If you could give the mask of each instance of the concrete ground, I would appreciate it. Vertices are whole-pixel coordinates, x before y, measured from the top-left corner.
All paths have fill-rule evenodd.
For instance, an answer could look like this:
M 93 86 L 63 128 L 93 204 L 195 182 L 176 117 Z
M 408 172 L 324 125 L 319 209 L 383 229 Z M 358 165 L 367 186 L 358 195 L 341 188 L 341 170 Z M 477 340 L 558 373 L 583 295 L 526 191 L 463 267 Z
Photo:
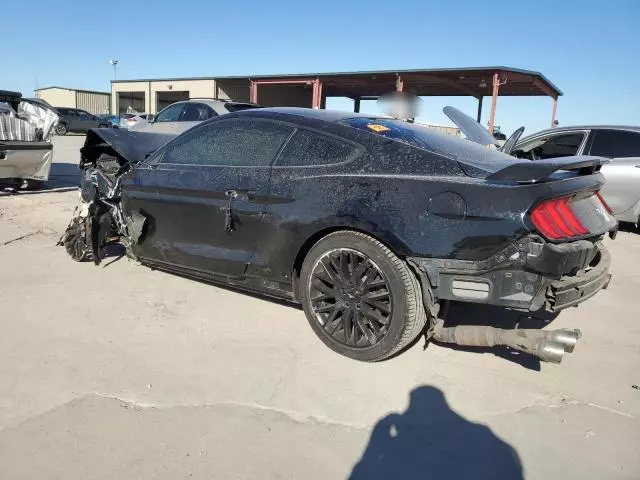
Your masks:
M 640 479 L 640 379 L 640 326 L 634 300 L 640 289 L 640 235 L 626 231 L 607 244 L 613 255 L 613 279 L 609 288 L 580 307 L 566 311 L 552 322 L 552 328 L 581 328 L 584 339 L 561 365 L 540 364 L 528 357 L 499 350 L 474 352 L 432 345 L 424 352 L 422 342 L 394 359 L 377 364 L 363 364 L 336 355 L 315 338 L 300 309 L 153 270 L 116 257 L 99 265 L 74 263 L 56 243 L 71 216 L 78 197 L 77 191 L 44 192 L 0 197 L 0 479 L 144 479 L 215 478 L 256 479 L 427 478 Z M 76 183 L 78 152 L 83 136 L 55 137 L 55 162 L 50 186 L 63 189 Z M 500 313 L 486 308 L 456 306 L 451 313 L 461 319 L 486 318 Z

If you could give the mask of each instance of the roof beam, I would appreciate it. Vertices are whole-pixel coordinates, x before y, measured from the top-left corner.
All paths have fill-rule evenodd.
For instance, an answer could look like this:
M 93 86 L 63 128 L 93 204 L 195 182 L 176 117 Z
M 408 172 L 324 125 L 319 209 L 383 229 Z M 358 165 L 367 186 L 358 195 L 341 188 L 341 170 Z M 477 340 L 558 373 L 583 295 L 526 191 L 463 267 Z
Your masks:
M 403 74 L 404 80 L 410 80 L 414 78 L 429 80 L 434 80 L 450 87 L 459 91 L 460 92 L 473 97 L 478 98 L 482 97 L 482 95 L 463 85 L 450 79 L 434 75 L 416 75 L 416 77 L 413 77 L 407 74 Z
M 539 89 L 552 98 L 557 100 L 558 97 L 556 92 L 538 78 L 534 76 L 533 80 L 533 84 Z

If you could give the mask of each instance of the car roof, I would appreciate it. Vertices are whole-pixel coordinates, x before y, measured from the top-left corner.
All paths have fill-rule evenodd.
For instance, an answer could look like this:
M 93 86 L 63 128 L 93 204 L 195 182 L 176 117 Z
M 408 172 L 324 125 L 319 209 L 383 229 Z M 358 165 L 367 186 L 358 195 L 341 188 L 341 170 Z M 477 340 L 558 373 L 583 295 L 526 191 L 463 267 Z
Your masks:
M 569 132 L 579 130 L 619 130 L 635 132 L 640 132 L 640 126 L 618 125 L 579 125 L 575 126 L 569 126 L 557 127 L 536 132 L 520 140 L 518 143 L 520 143 L 527 138 L 554 133 Z
M 386 118 L 375 115 L 335 110 L 316 109 L 297 107 L 268 107 L 257 110 L 247 110 L 241 115 L 261 115 L 271 113 L 297 116 L 330 122 L 336 122 L 351 118 Z
M 190 103 L 200 103 L 207 104 L 211 106 L 221 106 L 227 104 L 236 104 L 257 105 L 251 102 L 238 101 L 231 99 L 225 99 L 203 98 L 189 98 L 191 99 L 177 101 L 168 106 L 177 104 Z

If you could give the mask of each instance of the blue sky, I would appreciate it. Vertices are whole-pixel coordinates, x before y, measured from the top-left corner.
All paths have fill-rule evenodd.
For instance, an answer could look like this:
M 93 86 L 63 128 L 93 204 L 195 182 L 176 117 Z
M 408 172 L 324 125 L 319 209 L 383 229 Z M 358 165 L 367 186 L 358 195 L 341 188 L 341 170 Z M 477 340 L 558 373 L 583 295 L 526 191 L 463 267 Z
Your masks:
M 108 2 L 35 0 L 18 2 L 3 1 L 3 39 L 15 38 L 14 46 L 5 47 L 0 78 L 0 89 L 18 90 L 29 96 L 36 86 L 55 85 L 108 91 L 113 73 L 109 58 L 118 58 L 118 79 L 135 78 L 267 74 L 362 70 L 502 65 L 542 72 L 565 93 L 559 100 L 558 115 L 559 124 L 596 123 L 640 124 L 640 1 L 629 0 L 589 1 L 486 2 L 457 0 L 453 2 L 355 0 L 295 1 L 274 1 L 156 0 L 152 2 L 112 0 Z M 551 98 L 499 98 L 496 122 L 507 133 L 524 124 L 530 133 L 549 126 L 552 107 Z M 473 98 L 425 98 L 422 120 L 448 124 L 440 109 L 449 103 L 475 116 L 476 102 Z M 327 108 L 352 108 L 348 101 L 330 100 Z M 375 102 L 363 102 L 363 111 L 378 112 Z M 488 120 L 489 102 L 485 99 L 483 123 Z M 28 21 L 11 21 L 26 17 Z

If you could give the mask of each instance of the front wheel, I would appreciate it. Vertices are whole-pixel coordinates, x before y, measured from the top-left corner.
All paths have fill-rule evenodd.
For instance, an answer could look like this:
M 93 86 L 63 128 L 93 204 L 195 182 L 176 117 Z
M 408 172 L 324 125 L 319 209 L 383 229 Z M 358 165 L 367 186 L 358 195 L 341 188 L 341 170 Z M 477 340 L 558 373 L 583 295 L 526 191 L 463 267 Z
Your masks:
M 55 131 L 57 135 L 66 135 L 68 132 L 68 127 L 66 124 L 62 123 L 57 123 L 59 124 L 55 127 Z
M 372 237 L 359 232 L 339 231 L 328 235 L 315 244 L 306 256 L 301 270 L 299 291 L 303 309 L 314 332 L 327 346 L 336 352 L 359 361 L 379 361 L 391 356 L 406 346 L 420 334 L 427 322 L 427 315 L 423 306 L 420 285 L 410 268 L 386 246 Z

